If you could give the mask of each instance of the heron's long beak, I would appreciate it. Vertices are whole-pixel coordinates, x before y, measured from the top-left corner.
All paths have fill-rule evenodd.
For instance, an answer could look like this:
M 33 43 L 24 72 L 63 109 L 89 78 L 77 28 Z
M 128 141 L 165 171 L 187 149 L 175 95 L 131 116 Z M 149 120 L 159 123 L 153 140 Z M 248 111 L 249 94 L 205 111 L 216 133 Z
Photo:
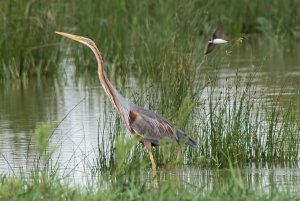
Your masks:
M 83 43 L 83 41 L 84 37 L 75 35 L 62 32 L 55 32 L 55 33 L 71 39 L 79 42 Z

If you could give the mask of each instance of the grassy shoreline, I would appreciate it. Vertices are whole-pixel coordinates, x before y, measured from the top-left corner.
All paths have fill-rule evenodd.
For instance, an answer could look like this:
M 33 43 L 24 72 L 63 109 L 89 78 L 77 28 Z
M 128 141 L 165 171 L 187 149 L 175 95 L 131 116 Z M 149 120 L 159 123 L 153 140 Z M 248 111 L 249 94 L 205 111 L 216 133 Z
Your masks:
M 238 169 L 232 169 L 230 179 L 229 180 L 221 181 L 208 191 L 201 187 L 197 187 L 187 182 L 180 182 L 174 177 L 166 178 L 163 182 L 159 182 L 159 178 L 151 178 L 150 181 L 141 181 L 135 174 L 126 176 L 118 174 L 111 178 L 109 185 L 103 185 L 103 180 L 106 180 L 104 176 L 95 176 L 91 179 L 90 183 L 85 186 L 69 183 L 66 178 L 61 178 L 54 174 L 49 174 L 42 172 L 28 176 L 17 176 L 13 177 L 2 175 L 0 177 L 0 200 L 60 200 L 83 200 L 87 201 L 92 200 L 229 200 L 299 200 L 299 195 L 295 192 L 289 192 L 289 190 L 281 190 L 272 185 L 265 189 L 257 187 L 248 187 L 243 179 L 242 181 Z

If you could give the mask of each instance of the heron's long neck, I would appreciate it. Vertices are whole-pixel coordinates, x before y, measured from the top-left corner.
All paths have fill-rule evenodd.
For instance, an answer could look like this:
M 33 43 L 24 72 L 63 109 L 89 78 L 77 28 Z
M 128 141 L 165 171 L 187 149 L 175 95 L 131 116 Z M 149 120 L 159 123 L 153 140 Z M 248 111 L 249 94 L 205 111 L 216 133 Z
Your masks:
M 129 104 L 127 100 L 120 94 L 110 82 L 107 77 L 104 70 L 103 60 L 101 55 L 99 51 L 96 47 L 92 46 L 91 48 L 93 51 L 97 59 L 98 65 L 98 76 L 101 83 L 105 91 L 106 92 L 117 111 L 124 121 L 128 121 L 128 119 L 129 118 L 125 117 L 129 115 Z

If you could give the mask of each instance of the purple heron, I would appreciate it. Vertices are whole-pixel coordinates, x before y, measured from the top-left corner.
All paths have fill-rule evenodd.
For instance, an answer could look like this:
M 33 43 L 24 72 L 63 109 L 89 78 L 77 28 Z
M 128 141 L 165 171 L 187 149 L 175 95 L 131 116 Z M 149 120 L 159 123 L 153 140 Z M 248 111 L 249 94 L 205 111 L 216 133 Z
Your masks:
M 195 141 L 188 137 L 185 133 L 174 126 L 170 121 L 159 115 L 151 111 L 135 105 L 127 101 L 116 89 L 109 81 L 104 70 L 104 66 L 102 57 L 99 50 L 95 44 L 91 39 L 66 33 L 60 32 L 55 32 L 58 34 L 76 41 L 82 43 L 90 48 L 94 53 L 98 63 L 98 76 L 101 83 L 106 93 L 109 97 L 113 105 L 122 119 L 126 126 L 133 136 L 140 140 L 144 144 L 148 151 L 152 165 L 152 171 L 156 173 L 156 166 L 151 149 L 152 146 L 159 146 L 161 139 L 168 143 L 176 142 L 180 145 L 177 153 L 177 159 L 181 158 L 180 157 L 181 151 L 181 145 L 185 143 L 191 147 L 194 148 L 196 145 Z

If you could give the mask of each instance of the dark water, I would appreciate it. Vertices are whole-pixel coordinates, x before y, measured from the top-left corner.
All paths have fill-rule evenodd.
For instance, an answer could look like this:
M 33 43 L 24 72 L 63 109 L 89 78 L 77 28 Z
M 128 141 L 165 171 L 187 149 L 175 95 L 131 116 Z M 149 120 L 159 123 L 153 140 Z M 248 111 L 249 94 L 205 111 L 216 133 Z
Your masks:
M 86 176 L 85 168 L 93 164 L 98 144 L 98 131 L 105 129 L 110 118 L 114 118 L 115 113 L 102 88 L 97 81 L 92 84 L 79 84 L 72 81 L 73 67 L 69 64 L 67 72 L 68 76 L 66 79 L 50 78 L 31 79 L 27 81 L 0 81 L 0 172 L 6 174 L 16 174 L 20 171 L 27 171 L 31 169 L 33 162 L 37 157 L 35 140 L 33 134 L 39 122 L 53 123 L 60 123 L 51 141 L 51 146 L 58 150 L 53 157 L 57 159 L 64 172 L 71 175 L 77 182 Z M 257 85 L 258 91 L 263 95 L 266 102 L 277 102 L 284 108 L 290 100 L 299 101 L 295 96 L 299 93 L 300 67 L 300 62 L 297 56 L 274 51 L 264 55 L 257 47 L 257 52 L 252 48 L 240 50 L 245 53 L 239 56 L 239 52 L 233 52 L 231 56 L 222 60 L 222 65 L 216 68 L 208 63 L 201 66 L 200 70 L 203 77 L 209 77 L 213 72 L 218 78 L 218 86 L 222 88 L 232 84 L 238 74 L 242 81 L 252 72 L 256 72 L 254 81 Z M 254 167 L 250 166 L 241 170 L 242 177 L 251 185 L 266 187 L 273 183 L 282 188 L 288 188 L 292 190 L 300 190 L 300 169 L 283 167 Z M 163 169 L 159 169 L 158 174 L 162 177 L 172 174 L 176 174 L 180 180 L 201 186 L 205 183 L 205 188 L 209 190 L 217 182 L 228 174 L 229 170 L 202 169 L 188 166 L 167 172 Z M 138 87 L 133 84 L 132 88 Z M 280 98 L 277 97 L 280 92 Z

